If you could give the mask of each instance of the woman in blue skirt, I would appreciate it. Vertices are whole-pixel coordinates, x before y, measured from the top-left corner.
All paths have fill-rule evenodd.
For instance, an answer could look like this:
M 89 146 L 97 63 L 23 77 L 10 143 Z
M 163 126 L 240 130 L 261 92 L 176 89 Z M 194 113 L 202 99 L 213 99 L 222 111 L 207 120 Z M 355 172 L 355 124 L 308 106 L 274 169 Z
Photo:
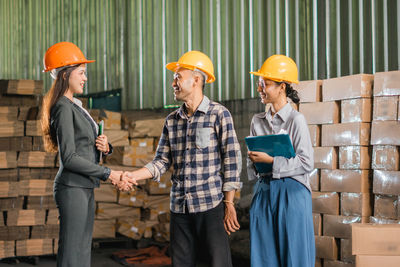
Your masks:
M 309 174 L 313 169 L 313 150 L 307 124 L 303 115 L 292 108 L 291 104 L 287 102 L 288 97 L 295 103 L 299 102 L 298 92 L 291 87 L 291 83 L 298 83 L 298 72 L 296 64 L 291 58 L 283 55 L 273 55 L 266 60 L 259 71 L 250 73 L 260 77 L 257 86 L 262 103 L 271 107 L 265 112 L 254 115 L 251 123 L 250 136 L 258 136 L 276 134 L 288 134 L 292 142 L 296 155 L 293 159 L 277 156 L 273 157 L 265 153 L 248 151 L 248 172 L 249 180 L 258 179 L 250 211 L 251 267 L 289 267 L 293 266 L 300 267 L 313 267 L 315 262 L 315 246 L 312 213 L 312 203 Z M 253 163 L 272 163 L 272 171 L 268 173 L 257 173 Z

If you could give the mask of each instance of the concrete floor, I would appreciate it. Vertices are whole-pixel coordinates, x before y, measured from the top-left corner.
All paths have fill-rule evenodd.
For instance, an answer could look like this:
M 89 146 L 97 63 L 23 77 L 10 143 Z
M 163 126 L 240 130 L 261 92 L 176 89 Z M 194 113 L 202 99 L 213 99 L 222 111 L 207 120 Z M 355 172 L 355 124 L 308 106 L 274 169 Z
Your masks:
M 92 261 L 91 267 L 120 267 L 124 265 L 118 263 L 111 258 L 112 253 L 116 251 L 121 250 L 121 248 L 98 248 L 93 250 L 92 255 Z M 35 266 L 44 267 L 56 267 L 56 256 L 42 256 L 38 257 L 38 261 L 36 265 L 35 265 L 33 260 L 28 258 L 20 258 L 18 263 L 12 261 L 4 262 L 5 260 L 0 261 L 0 267 L 9 267 L 13 266 L 18 267 L 31 267 Z M 233 263 L 234 267 L 245 267 L 250 266 L 249 262 L 234 258 Z M 207 267 L 207 264 L 201 263 L 196 266 L 199 267 Z

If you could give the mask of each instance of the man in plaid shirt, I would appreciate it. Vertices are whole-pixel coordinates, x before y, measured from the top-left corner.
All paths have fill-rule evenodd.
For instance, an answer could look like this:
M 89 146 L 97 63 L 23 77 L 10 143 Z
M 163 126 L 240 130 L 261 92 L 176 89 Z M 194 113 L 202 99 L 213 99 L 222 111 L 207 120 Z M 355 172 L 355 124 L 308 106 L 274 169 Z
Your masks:
M 173 169 L 170 207 L 171 213 L 170 233 L 171 237 L 171 254 L 173 266 L 196 266 L 197 251 L 202 250 L 209 255 L 210 266 L 232 267 L 229 244 L 227 235 L 239 229 L 236 212 L 233 201 L 235 191 L 240 188 L 241 154 L 231 115 L 225 107 L 218 103 L 209 100 L 203 93 L 205 83 L 210 83 L 215 80 L 213 65 L 210 59 L 204 54 L 198 51 L 189 51 L 182 56 L 179 61 L 167 64 L 167 68 L 175 72 L 173 84 L 175 100 L 185 102 L 182 106 L 170 114 L 166 119 L 154 160 L 141 169 L 125 174 L 124 178 L 132 184 L 136 184 L 138 180 L 150 178 L 157 180 L 173 165 Z

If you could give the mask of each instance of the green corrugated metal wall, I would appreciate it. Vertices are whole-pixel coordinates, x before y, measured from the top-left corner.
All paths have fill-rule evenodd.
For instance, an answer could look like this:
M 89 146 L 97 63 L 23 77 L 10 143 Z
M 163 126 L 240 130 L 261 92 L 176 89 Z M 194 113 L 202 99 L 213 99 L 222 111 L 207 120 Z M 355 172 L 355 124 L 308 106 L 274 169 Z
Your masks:
M 50 86 L 51 81 L 48 75 L 41 72 L 43 55 L 48 47 L 59 41 L 70 41 L 76 43 L 90 59 L 97 59 L 88 68 L 89 81 L 86 90 L 91 93 L 117 88 L 123 88 L 123 109 L 152 108 L 174 103 L 171 88 L 172 74 L 164 68 L 166 63 L 177 60 L 186 50 L 201 50 L 210 56 L 215 65 L 217 81 L 206 89 L 206 94 L 217 100 L 227 100 L 253 97 L 256 93 L 253 79 L 248 72 L 259 68 L 267 57 L 275 53 L 287 54 L 297 60 L 301 80 L 321 79 L 359 73 L 369 73 L 399 69 L 400 59 L 400 0 L 224 0 L 0 0 L 0 79 L 44 79 L 46 89 Z

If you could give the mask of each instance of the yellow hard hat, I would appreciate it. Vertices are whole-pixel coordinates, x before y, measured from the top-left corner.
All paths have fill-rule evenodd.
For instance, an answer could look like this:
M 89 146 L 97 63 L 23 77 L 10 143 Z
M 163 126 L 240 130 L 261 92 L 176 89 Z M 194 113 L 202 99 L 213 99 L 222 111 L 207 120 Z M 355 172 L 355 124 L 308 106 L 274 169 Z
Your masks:
M 210 58 L 202 52 L 198 51 L 190 51 L 183 54 L 177 62 L 173 62 L 166 64 L 166 68 L 174 72 L 180 67 L 192 70 L 199 69 L 207 75 L 206 83 L 211 83 L 215 81 L 214 71 L 214 67 L 212 62 Z
M 296 63 L 289 57 L 282 55 L 272 55 L 265 61 L 260 69 L 256 72 L 249 72 L 252 74 L 259 76 L 278 82 L 299 83 L 298 78 L 298 71 Z

